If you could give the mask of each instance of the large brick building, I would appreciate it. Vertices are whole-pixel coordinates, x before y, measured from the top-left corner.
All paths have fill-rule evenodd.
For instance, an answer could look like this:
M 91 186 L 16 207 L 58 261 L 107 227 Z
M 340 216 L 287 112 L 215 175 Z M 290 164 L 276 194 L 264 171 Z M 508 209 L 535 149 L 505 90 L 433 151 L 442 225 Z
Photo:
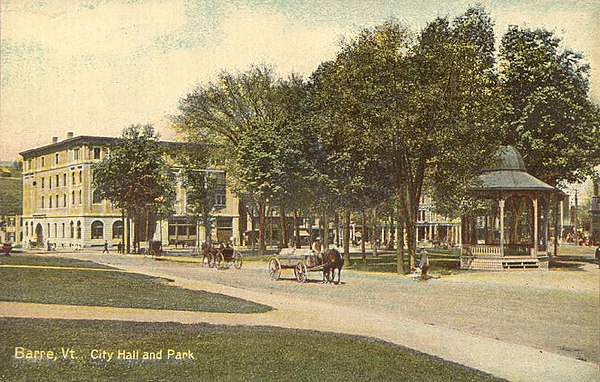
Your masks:
M 45 246 L 50 242 L 58 247 L 78 247 L 101 246 L 106 241 L 114 245 L 120 242 L 123 234 L 127 234 L 121 220 L 121 211 L 113 206 L 110 201 L 97 198 L 94 194 L 92 182 L 92 166 L 103 159 L 109 152 L 111 144 L 115 142 L 116 138 L 95 136 L 75 136 L 68 132 L 67 139 L 60 141 L 55 137 L 49 145 L 20 152 L 23 159 L 22 187 L 23 199 L 23 243 L 24 247 Z M 154 240 L 161 240 L 165 244 L 184 241 L 195 242 L 198 234 L 203 238 L 202 228 L 197 226 L 193 219 L 186 214 L 186 193 L 179 180 L 175 186 L 177 198 L 175 206 L 175 215 L 167 221 L 158 222 Z M 224 185 L 215 197 L 220 208 L 217 214 L 217 228 L 213 233 L 215 240 L 226 241 L 232 239 L 239 241 L 239 230 L 238 201 Z M 177 163 L 177 150 L 168 150 L 178 143 L 170 142 L 163 142 L 171 163 Z

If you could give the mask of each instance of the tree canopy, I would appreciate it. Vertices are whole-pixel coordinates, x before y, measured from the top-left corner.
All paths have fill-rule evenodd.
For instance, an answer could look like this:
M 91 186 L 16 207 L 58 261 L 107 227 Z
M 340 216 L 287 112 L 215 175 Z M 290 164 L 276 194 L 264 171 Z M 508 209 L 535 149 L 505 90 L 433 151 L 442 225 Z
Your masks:
M 131 125 L 123 130 L 122 135 L 110 149 L 110 153 L 104 160 L 93 166 L 93 183 L 94 191 L 99 197 L 110 200 L 117 208 L 121 208 L 128 216 L 136 220 L 136 228 L 146 227 L 145 232 L 139 232 L 138 239 L 152 236 L 154 231 L 153 222 L 159 217 L 166 217 L 171 213 L 175 197 L 175 190 L 173 186 L 175 180 L 172 172 L 164 158 L 164 150 L 158 142 L 158 136 L 151 125 Z
M 503 36 L 500 51 L 500 63 L 502 90 L 508 102 L 508 106 L 506 116 L 506 143 L 515 146 L 523 156 L 529 172 L 551 185 L 556 186 L 564 182 L 578 182 L 594 174 L 594 166 L 600 164 L 600 107 L 589 99 L 589 65 L 585 63 L 582 54 L 561 48 L 561 40 L 552 33 L 543 29 L 533 29 L 511 26 Z

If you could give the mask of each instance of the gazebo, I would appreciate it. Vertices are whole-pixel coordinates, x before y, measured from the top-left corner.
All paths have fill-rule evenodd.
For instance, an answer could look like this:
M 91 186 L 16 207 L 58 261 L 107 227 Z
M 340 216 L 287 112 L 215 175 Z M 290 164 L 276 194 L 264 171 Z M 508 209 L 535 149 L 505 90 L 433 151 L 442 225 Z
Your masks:
M 500 146 L 497 165 L 482 170 L 474 187 L 469 189 L 469 193 L 483 205 L 479 214 L 463 217 L 463 244 L 461 254 L 461 269 L 480 270 L 533 269 L 548 269 L 548 241 L 549 207 L 552 200 L 560 191 L 527 173 L 523 159 L 519 152 L 513 146 Z

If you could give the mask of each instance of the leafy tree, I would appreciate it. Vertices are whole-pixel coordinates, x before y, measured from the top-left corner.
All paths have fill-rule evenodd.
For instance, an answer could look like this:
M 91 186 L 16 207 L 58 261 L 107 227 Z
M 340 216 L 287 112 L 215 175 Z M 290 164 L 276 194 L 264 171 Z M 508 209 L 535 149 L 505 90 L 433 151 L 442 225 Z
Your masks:
M 506 143 L 515 146 L 523 156 L 529 172 L 552 186 L 557 186 L 564 182 L 577 182 L 594 173 L 594 166 L 600 164 L 600 108 L 588 99 L 589 83 L 589 66 L 583 61 L 583 56 L 568 49 L 561 49 L 561 40 L 552 33 L 543 29 L 533 29 L 511 26 L 503 37 L 500 52 L 500 62 L 502 90 L 509 104 L 506 116 L 507 130 Z
M 399 208 L 399 222 L 406 227 L 409 251 L 414 256 L 416 252 L 416 225 L 419 202 L 426 176 L 437 180 L 436 184 L 452 186 L 456 190 L 473 175 L 484 159 L 496 149 L 498 102 L 494 95 L 496 83 L 492 57 L 493 37 L 491 21 L 481 8 L 472 8 L 451 24 L 445 19 L 437 19 L 425 28 L 415 43 L 407 29 L 392 22 L 364 31 L 355 39 L 347 43 L 321 80 L 324 84 L 326 101 L 331 110 L 330 141 L 339 145 L 338 155 L 356 161 L 361 169 L 371 169 L 359 174 L 367 179 L 366 184 L 375 184 L 395 195 Z M 404 273 L 401 249 L 399 255 L 399 271 Z
M 139 241 L 144 240 L 153 236 L 157 219 L 167 217 L 171 212 L 175 196 L 173 174 L 163 157 L 164 151 L 158 140 L 158 136 L 151 125 L 131 125 L 123 130 L 122 135 L 110 149 L 110 154 L 104 160 L 93 166 L 93 178 L 94 191 L 101 197 L 109 200 L 129 218 L 134 220 L 136 230 L 134 241 L 139 249 Z M 126 245 L 129 253 L 129 238 Z
M 204 87 L 199 87 L 180 102 L 180 115 L 176 117 L 176 125 L 192 142 L 210 142 L 219 145 L 224 153 L 223 158 L 235 192 L 255 204 L 259 219 L 259 250 L 265 249 L 266 202 L 282 191 L 281 181 L 282 167 L 276 164 L 282 151 L 276 149 L 281 146 L 279 139 L 284 137 L 280 130 L 289 118 L 288 110 L 282 100 L 282 94 L 270 68 L 262 67 L 254 67 L 248 71 L 235 75 L 223 72 L 215 83 L 211 83 Z
M 205 229 L 205 235 L 204 242 L 211 246 L 212 240 L 212 228 L 215 224 L 216 218 L 215 213 L 223 206 L 217 205 L 216 195 L 225 188 L 225 172 L 222 170 L 213 170 L 211 167 L 213 152 L 210 147 L 203 147 L 193 146 L 185 150 L 180 158 L 182 185 L 186 191 L 186 213 L 202 224 Z

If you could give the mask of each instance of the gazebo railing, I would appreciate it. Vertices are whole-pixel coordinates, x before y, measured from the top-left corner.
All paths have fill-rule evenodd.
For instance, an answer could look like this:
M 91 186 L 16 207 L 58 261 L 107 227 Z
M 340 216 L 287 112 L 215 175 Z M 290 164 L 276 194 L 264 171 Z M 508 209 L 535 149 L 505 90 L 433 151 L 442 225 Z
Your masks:
M 494 257 L 503 257 L 502 254 L 500 245 L 463 245 L 462 254 L 464 256 L 471 256 Z M 504 257 L 519 256 L 531 256 L 531 245 L 511 244 L 504 246 Z

